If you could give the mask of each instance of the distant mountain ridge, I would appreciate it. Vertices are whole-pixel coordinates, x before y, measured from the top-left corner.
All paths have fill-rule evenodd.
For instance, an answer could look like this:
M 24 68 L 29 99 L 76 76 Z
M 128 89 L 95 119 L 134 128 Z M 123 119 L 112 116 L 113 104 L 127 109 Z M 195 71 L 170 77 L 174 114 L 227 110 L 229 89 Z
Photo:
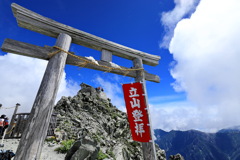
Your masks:
M 187 160 L 240 160 L 240 125 L 235 127 L 228 128 L 220 130 L 216 133 L 206 133 L 199 131 L 195 130 L 181 131 L 174 131 L 167 132 L 160 129 L 155 130 L 155 135 L 157 139 L 156 142 L 160 147 L 166 151 L 167 157 L 175 154 L 179 153 Z
M 219 130 L 218 132 L 225 133 L 226 133 L 229 132 L 227 133 L 231 132 L 235 132 L 239 133 L 240 131 L 240 125 L 238 126 L 230 127 L 228 128 Z

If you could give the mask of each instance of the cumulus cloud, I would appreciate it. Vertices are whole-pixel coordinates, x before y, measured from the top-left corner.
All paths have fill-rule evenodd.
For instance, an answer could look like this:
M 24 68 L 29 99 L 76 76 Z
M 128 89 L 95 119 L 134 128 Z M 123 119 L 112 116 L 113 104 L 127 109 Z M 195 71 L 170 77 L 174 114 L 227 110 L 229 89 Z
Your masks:
M 174 31 L 174 35 L 171 41 L 169 49 L 173 56 L 177 64 L 171 69 L 171 74 L 176 80 L 173 86 L 177 91 L 183 91 L 187 93 L 189 101 L 193 102 L 197 106 L 198 114 L 203 117 L 196 117 L 189 118 L 189 122 L 201 118 L 201 122 L 197 124 L 207 128 L 221 128 L 240 124 L 240 119 L 239 115 L 240 111 L 240 62 L 240 45 L 238 44 L 240 40 L 240 31 L 239 33 L 240 23 L 239 17 L 240 11 L 240 1 L 236 0 L 201 0 L 194 14 L 192 14 L 191 18 L 181 20 L 177 25 Z
M 217 107 L 213 107 L 209 108 L 207 112 L 207 116 L 206 117 L 206 112 L 201 111 L 201 108 L 198 107 L 194 104 L 188 101 L 172 101 L 174 102 L 170 102 L 158 104 L 154 104 L 150 102 L 150 109 L 151 117 L 154 129 L 162 129 L 166 131 L 175 130 L 189 130 L 194 129 L 203 131 L 208 132 L 215 132 L 220 129 L 222 129 L 222 127 L 218 126 L 214 126 L 208 121 L 217 123 L 218 122 L 217 115 Z
M 0 57 L 0 85 L 1 83 L 0 92 L 0 103 L 4 106 L 0 110 L 0 114 L 5 114 L 10 117 L 15 109 L 6 109 L 4 108 L 14 107 L 16 103 L 20 103 L 21 105 L 18 112 L 30 112 L 32 106 L 39 87 L 44 73 L 47 65 L 47 61 L 26 57 L 13 54 L 7 54 Z M 78 91 L 79 87 L 76 83 L 70 80 L 66 80 L 66 75 L 64 72 L 63 77 L 60 85 L 58 94 L 57 99 L 59 99 L 63 96 L 67 96 L 74 95 Z
M 151 117 L 153 125 L 153 128 L 156 129 L 160 128 L 166 130 L 164 131 L 169 131 L 173 129 L 176 130 L 185 130 L 190 129 L 191 125 L 188 124 L 189 120 L 189 119 L 193 118 L 197 116 L 197 112 L 196 108 L 195 108 L 187 102 L 183 101 L 177 101 L 175 102 L 167 103 L 163 103 L 158 105 L 154 104 L 150 104 Z M 191 123 L 195 123 L 197 122 L 193 122 Z
M 195 9 L 199 1 L 200 0 L 174 0 L 175 6 L 176 7 L 172 10 L 167 12 L 163 12 L 161 16 L 161 21 L 164 27 L 166 33 L 161 44 L 160 43 L 160 47 L 167 48 L 168 48 L 170 42 L 173 35 L 173 32 L 176 25 L 182 18 L 188 16 L 192 14 Z
M 104 91 L 109 98 L 111 99 L 111 103 L 117 107 L 122 111 L 126 112 L 125 103 L 124 104 L 122 89 L 120 84 L 120 80 L 119 76 L 115 75 L 111 76 L 111 78 L 107 78 L 106 75 L 104 78 L 98 75 L 97 75 L 95 79 L 94 78 L 94 83 L 101 86 L 104 90 Z

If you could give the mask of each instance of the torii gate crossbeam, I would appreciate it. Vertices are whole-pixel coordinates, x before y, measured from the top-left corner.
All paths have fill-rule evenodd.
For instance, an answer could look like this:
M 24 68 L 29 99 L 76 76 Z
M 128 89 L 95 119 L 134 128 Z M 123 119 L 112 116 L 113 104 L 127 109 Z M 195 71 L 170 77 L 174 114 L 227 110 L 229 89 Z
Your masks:
M 43 46 L 45 47 L 38 46 L 31 44 L 18 41 L 10 39 L 5 39 L 3 44 L 1 48 L 3 50 L 1 51 L 12 53 L 30 57 L 46 60 L 49 60 L 50 57 L 49 57 L 48 53 L 52 53 L 52 52 L 56 51 L 56 49 L 52 47 L 48 46 Z M 79 64 L 84 62 L 71 56 L 68 56 L 66 62 L 66 64 L 72 65 L 79 66 Z M 144 70 L 146 80 L 159 83 L 160 81 L 159 76 L 151 74 L 145 71 Z M 127 75 L 124 71 L 116 70 L 112 70 L 111 73 L 113 73 L 126 76 L 135 78 L 137 76 L 135 71 L 130 71 Z M 107 71 L 103 68 L 99 67 L 96 65 L 95 65 L 88 64 L 83 67 L 88 68 L 103 71 Z M 99 59 L 98 64 L 106 66 L 111 67 L 111 64 L 105 60 L 100 60 Z M 80 57 L 87 60 L 85 57 L 78 56 Z M 121 66 L 119 67 L 123 68 L 128 69 L 125 67 Z

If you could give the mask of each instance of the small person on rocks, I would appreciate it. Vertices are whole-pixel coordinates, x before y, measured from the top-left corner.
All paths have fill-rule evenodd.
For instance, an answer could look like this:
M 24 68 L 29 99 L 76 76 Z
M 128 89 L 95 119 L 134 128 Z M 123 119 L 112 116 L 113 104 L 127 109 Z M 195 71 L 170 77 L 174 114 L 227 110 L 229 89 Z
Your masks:
M 2 137 L 4 133 L 4 131 L 8 128 L 9 124 L 9 119 L 10 118 L 6 117 L 4 119 L 4 126 L 2 132 Z
M 0 118 L 0 136 L 2 136 L 4 127 L 4 121 L 3 114 Z
M 97 92 L 101 92 L 99 91 L 104 92 L 104 89 L 102 87 L 98 87 L 96 88 L 95 88 Z

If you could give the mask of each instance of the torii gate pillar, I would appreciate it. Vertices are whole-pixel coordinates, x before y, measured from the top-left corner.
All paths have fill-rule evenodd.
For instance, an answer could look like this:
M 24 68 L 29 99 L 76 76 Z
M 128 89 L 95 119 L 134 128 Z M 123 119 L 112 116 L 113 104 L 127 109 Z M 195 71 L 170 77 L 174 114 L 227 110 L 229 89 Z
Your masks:
M 153 138 L 153 133 L 151 124 L 150 113 L 149 109 L 147 106 L 148 110 L 148 117 L 150 125 L 151 136 L 152 142 L 143 142 L 141 143 L 142 145 L 143 156 L 144 160 L 157 160 L 156 154 L 155 145 Z M 145 94 L 147 94 L 146 88 L 145 77 L 145 76 L 144 72 L 138 71 L 136 71 L 136 75 L 137 73 L 135 80 L 137 82 L 143 82 L 144 90 L 145 90 Z M 143 68 L 142 58 L 135 58 L 133 61 L 134 68 Z M 147 105 L 148 107 L 147 97 L 146 100 Z
M 35 100 L 26 126 L 23 133 L 16 153 L 15 160 L 39 160 L 42 149 L 43 144 L 47 134 L 47 131 L 52 113 L 57 93 L 62 76 L 66 61 L 67 53 L 61 52 L 52 57 L 49 61 L 43 78 Z M 68 52 L 71 42 L 71 37 L 66 34 L 60 34 L 58 37 L 55 45 L 61 48 Z

